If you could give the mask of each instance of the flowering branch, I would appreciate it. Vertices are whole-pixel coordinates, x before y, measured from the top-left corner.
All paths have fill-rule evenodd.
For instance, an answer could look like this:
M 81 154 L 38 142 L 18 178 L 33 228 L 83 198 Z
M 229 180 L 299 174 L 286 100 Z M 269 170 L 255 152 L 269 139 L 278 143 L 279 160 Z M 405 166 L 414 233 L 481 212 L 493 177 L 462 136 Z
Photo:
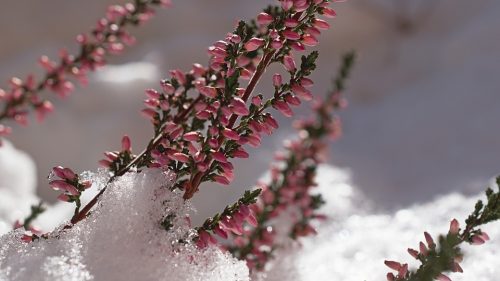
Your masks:
M 203 248 L 210 244 L 217 244 L 215 239 L 211 236 L 214 234 L 222 238 L 227 239 L 228 237 L 228 233 L 233 233 L 240 236 L 244 231 L 243 226 L 244 221 L 248 222 L 250 225 L 257 226 L 257 221 L 253 213 L 249 207 L 252 204 L 256 203 L 258 197 L 261 193 L 261 189 L 256 189 L 252 191 L 245 191 L 244 195 L 235 203 L 226 207 L 221 214 L 217 214 L 205 220 L 201 227 L 194 228 L 198 234 L 196 238 L 196 242 L 199 248 Z
M 304 87 L 313 83 L 308 77 L 315 68 L 316 52 L 302 57 L 301 64 L 297 67 L 292 56 L 292 50 L 303 51 L 306 45 L 311 46 L 317 44 L 316 34 L 329 27 L 328 23 L 318 18 L 319 13 L 333 18 L 334 12 L 328 7 L 330 0 L 297 1 L 280 1 L 282 7 L 272 7 L 260 14 L 256 22 L 249 24 L 240 21 L 235 31 L 209 48 L 210 60 L 208 68 L 194 63 L 192 70 L 186 73 L 179 70 L 171 70 L 172 79 L 161 81 L 161 91 L 150 89 L 146 91 L 145 109 L 141 112 L 153 123 L 154 134 L 146 149 L 136 156 L 120 152 L 106 153 L 106 159 L 99 162 L 113 174 L 110 181 L 133 169 L 139 171 L 146 167 L 168 169 L 176 173 L 177 179 L 174 187 L 184 190 L 184 199 L 190 199 L 197 192 L 202 182 L 213 181 L 223 184 L 229 184 L 233 177 L 233 165 L 229 162 L 229 158 L 249 158 L 248 154 L 243 147 L 246 143 L 255 147 L 260 144 L 261 133 L 271 134 L 279 125 L 267 110 L 271 105 L 287 116 L 292 115 L 288 104 L 300 105 L 299 97 L 310 101 L 312 94 Z M 265 101 L 263 95 L 252 95 L 255 88 L 266 69 L 273 63 L 282 63 L 290 76 L 289 83 L 282 83 L 281 75 L 275 74 L 275 95 Z M 71 222 L 76 223 L 84 218 L 107 188 L 103 188 L 100 193 L 79 212 L 75 212 Z M 250 80 L 245 88 L 240 87 L 241 80 Z M 247 100 L 251 100 L 251 104 L 247 106 Z
M 419 251 L 412 249 L 408 249 L 408 253 L 423 264 L 415 271 L 408 271 L 408 264 L 403 264 L 393 261 L 385 261 L 386 266 L 398 272 L 396 274 L 392 273 L 387 274 L 387 281 L 430 281 L 434 280 L 447 281 L 452 281 L 449 277 L 443 274 L 446 272 L 464 272 L 459 263 L 464 258 L 460 246 L 464 242 L 474 245 L 480 245 L 485 243 L 489 238 L 486 232 L 483 232 L 479 227 L 490 222 L 500 219 L 500 191 L 495 193 L 490 187 L 486 190 L 487 201 L 486 206 L 481 199 L 476 203 L 474 212 L 466 219 L 466 228 L 460 231 L 459 223 L 455 218 L 451 222 L 448 234 L 439 236 L 438 240 L 439 246 L 435 244 L 430 234 L 425 231 L 424 235 L 427 243 L 420 242 L 419 247 Z M 496 182 L 498 187 L 500 187 L 500 177 L 497 177 Z
M 250 270 L 261 270 L 272 256 L 272 252 L 280 245 L 275 236 L 277 231 L 273 228 L 276 218 L 288 212 L 294 220 L 285 233 L 294 239 L 316 233 L 311 224 L 312 220 L 319 219 L 325 217 L 316 212 L 324 202 L 320 195 L 312 195 L 309 190 L 316 185 L 314 179 L 317 166 L 323 160 L 321 156 L 326 146 L 325 137 L 338 138 L 340 131 L 340 122 L 333 112 L 345 106 L 345 102 L 340 95 L 340 91 L 344 90 L 344 86 L 354 62 L 354 53 L 345 54 L 337 77 L 334 83 L 334 88 L 323 102 L 318 101 L 315 107 L 316 119 L 311 121 L 302 121 L 297 124 L 300 131 L 298 140 L 290 142 L 286 145 L 287 150 L 286 154 L 278 154 L 277 159 L 283 164 L 281 169 L 274 165 L 271 170 L 272 180 L 270 184 L 261 186 L 263 191 L 257 203 L 249 207 L 255 214 L 257 224 L 244 230 L 240 226 L 236 229 L 225 226 L 211 230 L 220 237 L 227 238 L 227 233 L 233 233 L 239 235 L 228 248 L 237 258 L 246 260 Z M 213 240 L 210 235 L 205 234 L 204 242 Z
M 76 39 L 80 46 L 80 53 L 75 56 L 68 54 L 67 50 L 63 49 L 59 52 L 60 59 L 59 63 L 52 61 L 45 55 L 40 58 L 39 63 L 46 72 L 44 78 L 37 82 L 31 73 L 24 81 L 16 77 L 9 79 L 10 91 L 0 90 L 0 104 L 3 108 L 0 112 L 0 122 L 10 119 L 22 125 L 27 125 L 27 118 L 30 108 L 34 109 L 38 120 L 42 121 L 46 114 L 53 111 L 53 106 L 51 102 L 41 96 L 41 92 L 47 89 L 57 94 L 63 98 L 68 96 L 74 89 L 74 84 L 66 76 L 75 77 L 83 86 L 88 83 L 87 76 L 88 72 L 93 71 L 105 64 L 107 54 L 120 54 L 126 46 L 135 43 L 135 38 L 129 34 L 125 27 L 132 25 L 139 25 L 149 20 L 154 14 L 154 6 L 161 6 L 168 7 L 172 4 L 170 0 L 135 0 L 134 2 L 123 5 L 113 5 L 108 8 L 106 16 L 98 21 L 96 26 L 89 35 L 83 34 L 78 35 Z M 11 134 L 11 128 L 0 123 L 0 136 Z

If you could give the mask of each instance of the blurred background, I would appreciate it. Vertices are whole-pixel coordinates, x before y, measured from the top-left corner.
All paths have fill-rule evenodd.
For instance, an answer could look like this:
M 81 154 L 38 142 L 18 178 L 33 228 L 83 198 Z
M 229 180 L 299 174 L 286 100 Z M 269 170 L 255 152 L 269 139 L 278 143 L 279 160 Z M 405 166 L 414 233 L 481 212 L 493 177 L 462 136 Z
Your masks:
M 332 28 L 321 35 L 319 68 L 313 75 L 315 95 L 322 95 L 328 90 L 342 54 L 351 49 L 357 50 L 358 60 L 346 91 L 350 106 L 343 112 L 344 136 L 332 146 L 330 164 L 351 171 L 353 182 L 373 203 L 378 210 L 387 211 L 417 203 L 454 191 L 475 194 L 483 190 L 488 179 L 500 172 L 500 112 L 497 107 L 500 103 L 500 2 L 496 0 L 351 0 L 333 5 L 339 15 L 331 22 Z M 26 128 L 15 126 L 10 139 L 16 147 L 31 156 L 36 165 L 37 194 L 47 202 L 54 202 L 57 194 L 48 187 L 47 176 L 51 167 L 58 165 L 71 167 L 78 171 L 95 170 L 104 150 L 118 150 L 122 134 L 130 134 L 136 152 L 141 151 L 151 135 L 149 123 L 139 115 L 146 88 L 158 88 L 158 81 L 174 68 L 188 70 L 194 62 L 207 64 L 206 48 L 232 30 L 237 20 L 254 18 L 269 1 L 217 0 L 204 1 L 175 0 L 173 9 L 159 11 L 156 17 L 146 25 L 132 31 L 139 41 L 123 55 L 111 59 L 109 66 L 92 76 L 88 87 L 78 89 L 65 101 L 54 99 L 56 110 L 43 124 L 34 124 Z M 40 0 L 3 1 L 0 15 L 0 89 L 11 76 L 25 77 L 29 72 L 41 73 L 36 61 L 44 53 L 55 59 L 59 48 L 65 47 L 74 52 L 76 47 L 74 39 L 78 33 L 90 30 L 109 4 L 126 2 L 115 0 Z M 208 184 L 203 186 L 194 203 L 202 215 L 214 213 L 254 185 L 256 181 L 267 169 L 273 153 L 280 148 L 284 139 L 294 135 L 290 120 L 281 118 L 281 128 L 258 149 L 250 149 L 251 159 L 236 162 L 235 180 L 229 188 Z M 266 94 L 270 88 L 271 70 L 256 90 Z M 298 110 L 298 115 L 308 115 L 309 107 L 305 105 Z

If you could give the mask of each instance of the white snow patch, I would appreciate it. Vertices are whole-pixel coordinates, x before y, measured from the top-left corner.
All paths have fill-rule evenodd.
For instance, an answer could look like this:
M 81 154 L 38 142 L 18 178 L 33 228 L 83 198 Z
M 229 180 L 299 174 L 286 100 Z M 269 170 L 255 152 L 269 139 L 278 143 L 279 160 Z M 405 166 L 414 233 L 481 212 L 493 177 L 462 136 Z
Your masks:
M 2 138 L 2 146 L 0 146 L 0 235 L 12 229 L 12 225 L 15 220 L 22 218 L 28 214 L 31 205 L 37 203 L 38 199 L 35 194 L 36 184 L 36 168 L 33 160 L 26 153 L 15 148 L 11 143 Z
M 139 174 L 129 173 L 109 185 L 98 206 L 88 218 L 66 230 L 62 226 L 51 234 L 49 239 L 42 239 L 28 244 L 20 242 L 21 232 L 14 231 L 0 237 L 0 280 L 147 280 L 248 280 L 248 270 L 244 262 L 239 261 L 213 247 L 201 252 L 191 243 L 177 243 L 179 239 L 189 240 L 193 233 L 185 218 L 194 209 L 182 199 L 182 193 L 169 190 L 174 175 L 156 170 L 148 170 Z M 172 229 L 168 232 L 160 227 L 160 222 L 168 215 L 175 215 Z M 107 182 L 105 177 L 96 177 L 94 181 Z
M 453 217 L 462 222 L 473 209 L 474 204 L 482 195 L 468 197 L 455 193 L 440 197 L 431 202 L 413 206 L 386 214 L 373 212 L 370 201 L 357 192 L 350 182 L 349 173 L 332 167 L 323 166 L 319 170 L 318 176 L 319 186 L 318 190 L 323 194 L 327 202 L 324 211 L 331 218 L 319 227 L 317 236 L 300 240 L 302 247 L 298 246 L 280 250 L 269 272 L 258 278 L 262 280 L 295 280 L 299 281 L 344 280 L 385 280 L 385 274 L 390 270 L 382 263 L 386 259 L 408 262 L 414 268 L 419 265 L 406 251 L 408 247 L 418 248 L 418 242 L 424 240 L 423 232 L 428 231 L 435 237 L 448 231 L 449 222 Z M 454 281 L 463 281 L 467 280 L 486 281 L 497 280 L 500 273 L 498 258 L 500 251 L 500 223 L 492 223 L 482 228 L 493 238 L 482 246 L 464 245 L 465 259 L 461 264 L 464 270 L 463 274 L 449 274 Z
M 152 81 L 157 81 L 159 78 L 158 74 L 159 70 L 157 65 L 151 62 L 146 62 L 135 62 L 118 65 L 109 65 L 104 68 L 95 76 L 97 80 L 104 82 L 120 84 L 133 82 L 137 80 Z

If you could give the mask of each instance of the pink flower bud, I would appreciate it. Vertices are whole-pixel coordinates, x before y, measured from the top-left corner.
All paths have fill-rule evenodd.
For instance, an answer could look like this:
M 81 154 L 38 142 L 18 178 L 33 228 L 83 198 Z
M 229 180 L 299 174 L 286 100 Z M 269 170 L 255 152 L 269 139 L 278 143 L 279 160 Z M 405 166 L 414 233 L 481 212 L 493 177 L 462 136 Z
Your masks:
M 122 151 L 130 151 L 131 149 L 131 142 L 130 138 L 126 135 L 124 137 L 123 135 L 122 142 Z
M 284 115 L 287 117 L 289 117 L 293 116 L 293 112 L 286 102 L 278 100 L 273 103 L 273 107 L 279 111 Z
M 459 232 L 460 227 L 459 226 L 459 222 L 455 219 L 453 219 L 450 223 L 450 227 L 449 232 L 450 234 L 457 235 Z
M 184 163 L 190 162 L 189 161 L 189 156 L 183 153 L 178 153 L 180 152 L 170 155 L 170 157 L 173 161 L 174 160 Z
M 260 13 L 257 18 L 257 22 L 261 25 L 267 25 L 273 22 L 273 18 L 272 16 L 268 14 L 263 12 L 264 13 Z
M 258 225 L 258 223 L 255 217 L 251 212 L 246 218 L 246 221 L 251 225 L 254 227 L 257 227 Z
M 264 39 L 253 37 L 255 38 L 250 39 L 245 45 L 245 49 L 250 52 L 250 51 L 254 51 L 258 49 L 263 46 L 265 42 Z
M 315 19 L 313 23 L 314 27 L 317 27 L 315 28 L 326 30 L 330 28 L 330 26 L 326 21 L 319 19 Z
M 214 233 L 222 238 L 227 239 L 228 239 L 228 235 L 218 224 L 213 230 Z
M 280 87 L 282 84 L 282 77 L 279 73 L 275 73 L 273 76 L 273 85 L 276 87 Z
M 227 158 L 225 156 L 222 152 L 216 152 L 212 153 L 213 160 L 214 159 L 222 163 L 224 163 L 228 162 Z
M 424 243 L 422 242 L 420 242 L 419 245 L 419 249 L 421 254 L 425 256 L 427 256 L 428 252 L 428 250 Z
M 230 183 L 229 179 L 223 176 L 218 175 L 214 175 L 216 176 L 213 176 L 214 181 L 220 184 L 227 185 L 231 184 Z
M 234 140 L 239 140 L 240 137 L 238 133 L 231 129 L 227 128 L 225 128 L 222 132 L 223 135 L 229 139 Z
M 175 92 L 175 88 L 170 83 L 166 81 L 162 81 L 161 84 L 161 86 L 163 90 L 166 93 L 164 94 L 170 95 L 174 93 Z
M 298 52 L 302 52 L 305 51 L 305 46 L 299 42 L 292 42 L 291 44 L 290 42 L 290 47 L 294 50 Z
M 277 121 L 270 115 L 266 115 L 264 119 L 265 124 L 266 124 L 272 127 L 272 128 L 277 129 L 279 126 Z
M 236 150 L 232 153 L 233 157 L 238 158 L 248 158 L 249 156 L 248 152 L 247 152 L 242 148 L 240 148 Z
M 409 250 L 407 250 L 409 254 L 413 257 L 417 259 L 419 254 L 419 252 L 413 249 L 409 248 L 407 249 Z
M 298 84 L 292 84 L 291 89 L 293 93 L 302 98 L 305 100 L 312 100 L 312 96 L 313 97 L 310 91 L 306 89 L 302 86 Z
M 290 104 L 294 106 L 299 106 L 301 103 L 300 99 L 295 96 L 291 94 L 286 94 L 284 97 L 285 101 Z
M 472 244 L 475 245 L 481 245 L 485 243 L 485 240 L 480 237 L 479 235 L 476 235 L 472 237 Z
M 441 281 L 452 281 L 449 277 L 443 274 L 439 274 L 436 278 L 436 280 Z
M 282 32 L 283 35 L 286 39 L 294 41 L 300 39 L 300 35 L 297 32 L 290 30 L 287 29 Z
M 289 28 L 293 28 L 297 26 L 299 23 L 299 21 L 293 18 L 289 18 L 285 20 L 285 26 Z
M 153 99 L 159 99 L 160 97 L 160 93 L 157 91 L 153 89 L 149 89 L 145 90 L 145 94 L 150 98 Z
M 391 261 L 385 260 L 384 263 L 386 266 L 396 271 L 399 271 L 401 269 L 402 265 L 401 263 L 395 261 Z
M 288 56 L 284 56 L 283 61 L 283 63 L 287 71 L 292 72 L 294 72 L 296 69 L 296 67 L 294 59 L 290 56 L 286 55 Z
M 330 8 L 323 8 L 321 11 L 322 15 L 326 16 L 324 17 L 332 18 L 336 17 L 337 14 L 336 14 L 335 10 L 334 10 Z
M 211 98 L 215 98 L 217 95 L 217 89 L 213 87 L 207 86 L 200 88 L 200 93 L 205 96 Z
M 436 246 L 431 235 L 427 232 L 424 232 L 424 234 L 427 244 L 429 248 L 434 248 Z
M 255 96 L 253 97 L 252 98 L 252 104 L 256 105 L 257 106 L 261 106 L 262 102 L 262 98 L 259 96 Z
M 231 103 L 232 107 L 233 107 L 232 110 L 234 114 L 241 116 L 245 116 L 249 114 L 250 112 L 246 106 L 245 102 L 240 98 L 236 97 L 235 97 Z
M 281 40 L 277 39 L 273 39 L 271 43 L 271 47 L 276 50 L 278 50 L 282 48 L 283 46 L 283 42 Z
M 293 1 L 291 0 L 283 0 L 282 2 L 281 0 L 281 5 L 283 10 L 287 11 L 290 10 L 293 6 Z
M 184 134 L 183 139 L 187 141 L 198 141 L 199 137 L 199 133 L 197 132 L 189 132 Z
M 302 38 L 302 39 L 301 43 L 307 46 L 316 46 L 318 43 L 318 41 L 313 35 L 309 34 L 305 34 Z

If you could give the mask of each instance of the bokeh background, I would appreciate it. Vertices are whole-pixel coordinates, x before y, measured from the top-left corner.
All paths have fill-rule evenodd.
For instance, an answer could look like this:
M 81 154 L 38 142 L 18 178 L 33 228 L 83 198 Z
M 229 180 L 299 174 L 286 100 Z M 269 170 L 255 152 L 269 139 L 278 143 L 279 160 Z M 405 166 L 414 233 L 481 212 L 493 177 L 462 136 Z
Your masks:
M 351 171 L 353 184 L 370 199 L 377 210 L 386 211 L 430 200 L 437 196 L 457 191 L 473 195 L 483 190 L 489 179 L 500 172 L 500 82 L 500 2 L 496 0 L 351 0 L 334 5 L 339 16 L 331 22 L 333 28 L 321 35 L 320 60 L 315 75 L 314 93 L 322 96 L 330 87 L 330 82 L 337 69 L 340 56 L 351 48 L 358 52 L 358 60 L 346 91 L 350 106 L 341 114 L 344 121 L 344 137 L 332 146 L 331 164 Z M 54 202 L 56 195 L 48 186 L 46 178 L 51 167 L 58 165 L 69 166 L 79 171 L 95 170 L 103 151 L 118 149 L 122 134 L 130 134 L 137 152 L 141 150 L 151 133 L 148 121 L 140 116 L 144 89 L 158 87 L 158 81 L 174 68 L 189 69 L 194 62 L 207 64 L 206 48 L 231 30 L 238 19 L 249 19 L 258 14 L 263 6 L 274 1 L 214 0 L 206 1 L 174 0 L 174 9 L 163 10 L 148 24 L 133 31 L 139 42 L 120 56 L 110 60 L 110 65 L 91 77 L 90 86 L 76 90 L 67 100 L 59 101 L 54 97 L 56 111 L 43 123 L 24 128 L 16 126 L 10 140 L 20 149 L 28 153 L 37 164 L 37 194 L 48 202 Z M 0 80 L 6 88 L 8 79 L 13 76 L 25 77 L 30 72 L 40 73 L 36 60 L 45 54 L 55 58 L 60 47 L 75 51 L 75 34 L 88 30 L 103 13 L 108 4 L 126 2 L 115 0 L 40 0 L 3 1 L 0 12 Z M 293 135 L 291 120 L 281 119 L 281 128 L 258 149 L 250 149 L 251 157 L 248 161 L 236 161 L 236 179 L 229 188 L 205 184 L 195 202 L 201 215 L 212 214 L 252 186 L 267 169 L 274 152 L 280 148 L 283 140 Z M 256 90 L 265 94 L 269 92 L 271 70 Z M 302 106 L 297 115 L 308 115 L 308 106 Z

